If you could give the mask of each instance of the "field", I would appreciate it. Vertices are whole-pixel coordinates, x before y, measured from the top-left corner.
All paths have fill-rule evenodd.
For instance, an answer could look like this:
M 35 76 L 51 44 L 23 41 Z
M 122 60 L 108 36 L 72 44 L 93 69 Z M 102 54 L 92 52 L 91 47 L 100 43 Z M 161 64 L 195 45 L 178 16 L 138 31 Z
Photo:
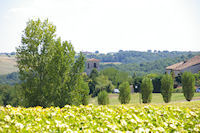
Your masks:
M 185 97 L 184 97 L 183 93 L 172 93 L 172 97 L 171 102 L 183 102 L 185 101 Z M 162 96 L 160 93 L 153 93 L 152 98 L 152 103 L 164 103 Z M 118 99 L 118 94 L 109 94 L 110 104 L 111 105 L 116 105 L 120 104 L 119 100 Z M 139 100 L 139 95 L 138 93 L 134 93 L 133 95 L 132 93 L 130 104 L 140 103 Z M 98 105 L 97 98 L 97 97 L 93 98 L 90 98 L 90 103 L 96 105 Z M 200 93 L 195 93 L 194 98 L 193 96 L 193 100 L 200 100 Z
M 15 57 L 13 56 L 7 57 L 9 56 L 4 55 L 0 55 L 0 75 L 3 75 L 8 74 L 14 72 L 15 72 L 19 69 L 15 66 L 17 65 Z
M 79 106 L 78 107 L 66 105 L 65 107 L 61 108 L 56 107 L 44 108 L 39 107 L 29 108 L 14 107 L 8 106 L 4 107 L 0 107 L 0 132 L 54 132 L 58 133 L 63 132 L 70 132 L 74 131 L 83 132 L 116 132 L 123 131 L 146 132 L 187 132 L 200 132 L 200 101 L 194 101 L 192 102 L 175 103 L 167 104 L 146 104 L 138 105 L 140 104 L 118 105 L 96 106 L 95 105 Z

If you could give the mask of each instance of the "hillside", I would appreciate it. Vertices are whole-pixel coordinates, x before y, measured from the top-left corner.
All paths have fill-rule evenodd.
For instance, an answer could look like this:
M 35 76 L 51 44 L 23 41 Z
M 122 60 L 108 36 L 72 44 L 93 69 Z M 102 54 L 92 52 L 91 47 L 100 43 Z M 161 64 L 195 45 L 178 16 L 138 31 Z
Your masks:
M 87 53 L 83 52 L 86 58 L 93 58 L 100 59 L 101 61 L 100 66 L 101 70 L 108 67 L 113 67 L 121 71 L 123 71 L 128 72 L 131 76 L 134 72 L 138 75 L 143 75 L 149 73 L 164 73 L 166 67 L 175 63 L 186 60 L 193 57 L 194 56 L 200 54 L 200 52 L 189 52 L 171 51 L 173 52 L 165 51 L 155 51 L 153 52 L 149 51 L 145 52 L 137 51 L 124 51 L 120 50 L 119 52 L 111 53 L 103 54 L 105 53 L 93 53 L 89 52 Z M 5 75 L 10 73 L 15 72 L 18 70 L 16 66 L 16 61 L 15 56 L 10 53 L 6 54 L 0 54 L 0 75 Z M 78 53 L 76 57 L 79 55 Z
M 124 51 L 121 50 L 118 52 L 104 54 L 102 53 L 87 53 L 83 52 L 87 59 L 88 58 L 95 58 L 101 60 L 101 62 L 119 62 L 125 64 L 136 63 L 138 64 L 146 62 L 152 62 L 157 60 L 166 59 L 173 59 L 177 57 L 180 57 L 184 59 L 193 57 L 194 55 L 199 54 L 200 54 L 200 52 L 182 51 L 171 51 L 173 52 L 167 51 L 155 51 L 153 52 L 149 51 L 145 52 L 139 51 Z
M 101 71 L 102 70 L 109 67 L 113 67 L 118 70 L 128 72 L 131 76 L 134 72 L 138 75 L 143 75 L 151 73 L 164 73 L 167 66 L 174 64 L 181 61 L 184 61 L 193 57 L 200 54 L 200 52 L 191 52 L 171 51 L 173 52 L 165 51 L 156 51 L 152 52 L 150 51 L 146 52 L 136 51 L 124 51 L 120 51 L 115 53 L 109 53 L 105 54 L 99 53 L 84 53 L 87 59 L 88 58 L 96 58 L 101 60 L 100 67 Z
M 17 72 L 18 68 L 17 70 L 16 64 L 17 65 L 16 61 L 15 56 L 5 55 L 0 55 L 0 75 L 3 75 L 8 74 L 13 72 Z

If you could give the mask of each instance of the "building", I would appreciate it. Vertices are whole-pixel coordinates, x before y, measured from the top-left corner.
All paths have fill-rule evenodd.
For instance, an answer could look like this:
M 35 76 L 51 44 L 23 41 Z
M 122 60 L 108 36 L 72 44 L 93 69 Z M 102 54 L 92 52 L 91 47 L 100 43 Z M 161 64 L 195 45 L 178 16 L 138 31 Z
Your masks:
M 92 58 L 93 59 L 88 59 L 86 62 L 86 71 L 87 75 L 91 75 L 90 74 L 93 69 L 97 69 L 99 72 L 100 68 L 99 64 L 100 60 Z
M 200 56 L 196 56 L 186 61 L 184 61 L 174 64 L 170 66 L 166 67 L 166 73 L 170 74 L 173 70 L 176 76 L 180 73 L 182 73 L 186 71 L 188 71 L 194 73 L 198 73 L 200 70 Z

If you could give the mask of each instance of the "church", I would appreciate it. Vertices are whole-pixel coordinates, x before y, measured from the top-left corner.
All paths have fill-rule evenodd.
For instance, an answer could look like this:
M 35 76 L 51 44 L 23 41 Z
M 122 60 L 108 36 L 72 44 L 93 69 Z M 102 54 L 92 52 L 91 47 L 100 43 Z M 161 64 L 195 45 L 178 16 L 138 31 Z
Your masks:
M 99 72 L 100 68 L 100 65 L 99 64 L 100 60 L 93 58 L 89 59 L 87 59 L 86 64 L 86 71 L 87 75 L 91 75 L 90 74 L 93 69 L 97 69 Z

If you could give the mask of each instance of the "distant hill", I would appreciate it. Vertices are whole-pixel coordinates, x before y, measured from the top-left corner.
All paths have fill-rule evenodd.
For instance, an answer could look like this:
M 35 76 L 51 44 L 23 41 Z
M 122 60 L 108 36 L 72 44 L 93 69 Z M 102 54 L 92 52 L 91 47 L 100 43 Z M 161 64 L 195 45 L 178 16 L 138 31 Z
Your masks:
M 138 75 L 143 75 L 149 73 L 164 73 L 165 69 L 166 66 L 171 65 L 175 63 L 189 59 L 196 55 L 200 55 L 200 52 L 180 51 L 171 51 L 173 52 L 165 51 L 153 51 L 155 52 L 149 51 L 145 52 L 137 51 L 124 51 L 121 50 L 118 52 L 109 53 L 105 54 L 101 53 L 83 52 L 86 58 L 93 58 L 100 59 L 101 61 L 101 65 L 100 63 L 101 70 L 108 67 L 113 67 L 119 70 L 128 72 L 129 74 L 138 73 Z M 0 75 L 5 75 L 9 74 L 13 72 L 17 72 L 18 70 L 19 69 L 15 66 L 17 65 L 15 57 L 16 52 L 11 52 L 13 53 L 0 53 Z M 79 55 L 78 53 L 76 57 Z
M 82 53 L 84 54 L 86 58 L 95 58 L 101 60 L 100 67 L 101 70 L 109 67 L 113 67 L 117 69 L 118 70 L 128 72 L 131 76 L 134 72 L 138 75 L 143 75 L 151 73 L 164 73 L 165 71 L 165 67 L 176 63 L 182 61 L 184 61 L 193 57 L 196 55 L 200 55 L 200 52 L 180 51 L 171 51 L 173 52 L 167 51 L 153 51 L 155 52 L 149 51 L 145 52 L 137 51 L 123 51 L 121 50 L 118 52 L 104 54 L 100 53 Z
M 83 53 L 86 57 L 87 58 L 95 58 L 101 60 L 101 62 L 120 62 L 124 64 L 136 63 L 138 64 L 146 62 L 150 62 L 162 59 L 166 59 L 168 58 L 172 59 L 174 58 L 183 56 L 182 58 L 188 57 L 188 58 L 192 57 L 197 54 L 200 54 L 200 52 L 180 51 L 171 51 L 173 52 L 167 51 L 157 51 L 153 52 L 147 51 L 148 52 L 136 51 L 126 51 L 120 50 L 119 52 L 107 53 L 108 54 L 98 53 Z
M 13 72 L 17 72 L 18 70 L 17 66 L 15 65 L 17 65 L 16 60 L 14 55 L 9 55 L 1 54 L 0 57 L 0 75 L 5 75 Z

